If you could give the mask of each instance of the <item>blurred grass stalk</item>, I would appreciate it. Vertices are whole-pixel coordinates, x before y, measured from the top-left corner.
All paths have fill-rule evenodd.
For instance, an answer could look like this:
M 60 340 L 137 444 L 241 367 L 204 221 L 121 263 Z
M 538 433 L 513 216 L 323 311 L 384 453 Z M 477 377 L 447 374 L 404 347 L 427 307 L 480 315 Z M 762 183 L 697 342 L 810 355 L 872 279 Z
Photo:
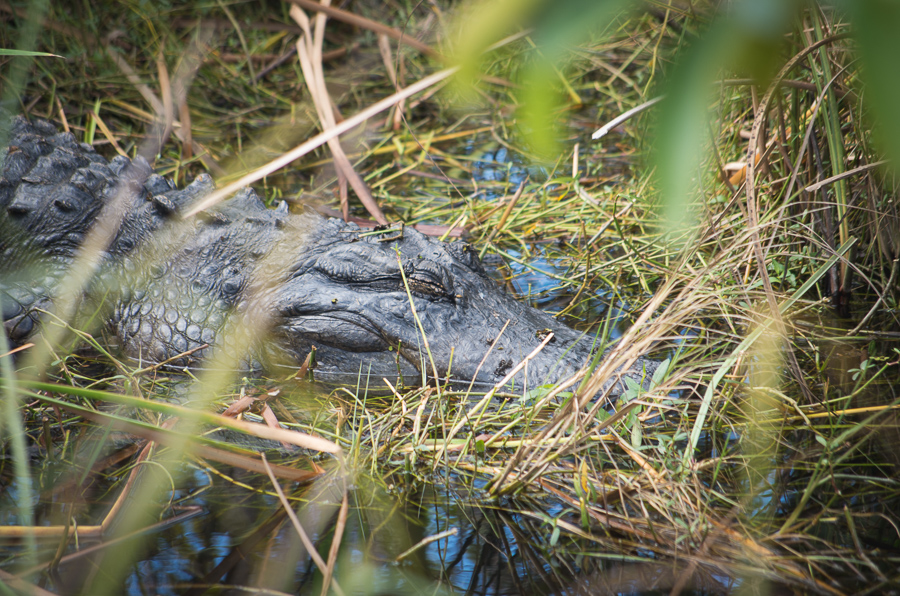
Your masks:
M 5 330 L 0 333 L 0 374 L 6 381 L 2 397 L 3 402 L 0 421 L 0 445 L 9 444 L 12 452 L 15 481 L 19 497 L 17 501 L 17 518 L 22 526 L 30 527 L 34 525 L 34 491 L 30 470 L 25 431 L 20 411 L 15 372 Z M 0 108 L 5 108 L 10 113 L 14 113 L 19 109 L 21 92 L 27 81 L 31 66 L 36 57 L 33 53 L 36 48 L 42 20 L 48 8 L 48 0 L 32 0 L 28 5 L 28 17 L 19 31 L 15 52 L 3 77 L 5 88 L 0 96 Z M 29 532 L 25 537 L 25 546 L 22 558 L 22 566 L 29 569 L 34 563 L 37 552 L 35 537 Z M 9 123 L 0 119 L 0 146 L 6 147 L 9 136 Z
M 563 98 L 567 97 L 573 106 L 581 106 L 582 100 L 569 83 L 564 71 L 573 51 L 591 36 L 605 31 L 617 17 L 636 6 L 635 2 L 627 0 L 565 0 L 561 2 L 542 0 L 497 0 L 490 2 L 473 2 L 459 11 L 459 20 L 450 31 L 455 31 L 452 55 L 461 67 L 456 79 L 457 89 L 463 97 L 471 97 L 475 82 L 486 60 L 484 53 L 492 44 L 510 34 L 532 29 L 532 50 L 517 68 L 516 82 L 519 86 L 517 97 L 519 109 L 518 118 L 520 129 L 531 150 L 542 159 L 554 162 L 563 151 L 558 138 L 558 123 L 563 105 Z
M 744 481 L 747 489 L 740 509 L 743 520 L 750 528 L 764 526 L 776 498 L 771 475 L 778 467 L 778 447 L 781 443 L 776 424 L 780 422 L 777 413 L 784 410 L 775 396 L 782 395 L 781 374 L 784 358 L 784 337 L 777 331 L 778 321 L 766 312 L 759 312 L 756 318 L 755 326 L 759 337 L 747 354 L 745 365 L 748 371 L 747 380 L 748 387 L 746 402 L 741 406 L 747 419 L 747 427 L 741 438 L 741 447 L 747 463 L 745 467 L 746 477 Z M 754 519 L 760 514 L 761 519 Z

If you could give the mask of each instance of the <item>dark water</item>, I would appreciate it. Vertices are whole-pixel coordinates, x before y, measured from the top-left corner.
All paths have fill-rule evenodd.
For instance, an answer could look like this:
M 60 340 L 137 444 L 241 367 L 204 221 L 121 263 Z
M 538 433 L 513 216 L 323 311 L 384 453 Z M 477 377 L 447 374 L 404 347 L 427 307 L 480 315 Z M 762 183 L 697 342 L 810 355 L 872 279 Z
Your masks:
M 360 487 L 350 493 L 351 511 L 342 541 L 336 577 L 345 590 L 360 593 L 417 593 L 421 589 L 478 594 L 534 594 L 555 591 L 572 580 L 561 575 L 548 546 L 542 543 L 545 532 L 535 531 L 542 525 L 499 510 L 472 507 L 472 495 L 443 486 L 427 485 L 391 495 L 382 488 Z M 176 594 L 172 584 L 195 581 L 198 560 L 208 573 L 232 551 L 253 523 L 279 513 L 279 506 L 271 497 L 245 499 L 236 512 L 234 502 L 224 511 L 220 502 L 211 505 L 221 513 L 201 517 L 159 534 L 151 548 L 155 551 L 129 579 L 129 593 L 142 594 L 150 584 L 158 594 Z M 290 592 L 318 592 L 320 577 L 297 543 L 296 534 L 290 524 L 284 524 L 249 550 L 252 554 L 237 563 L 222 579 L 242 577 L 252 585 Z M 428 544 L 399 563 L 394 559 L 424 538 L 454 529 L 459 533 Z M 330 543 L 336 511 L 334 507 L 320 507 L 320 515 L 328 518 L 320 535 L 325 545 Z M 274 567 L 293 570 L 278 577 L 260 572 Z
M 346 594 L 459 594 L 489 595 L 592 593 L 599 585 L 619 593 L 655 593 L 651 586 L 672 574 L 668 566 L 653 565 L 652 555 L 641 567 L 614 539 L 582 540 L 564 533 L 554 534 L 553 519 L 566 514 L 560 505 L 539 499 L 485 503 L 479 486 L 466 486 L 456 478 L 438 482 L 386 485 L 362 481 L 349 492 L 350 512 L 342 536 L 335 577 Z M 90 555 L 64 559 L 47 579 L 46 588 L 65 594 L 90 594 L 103 588 L 114 555 L 136 548 L 137 560 L 111 592 L 132 595 L 235 594 L 246 593 L 231 586 L 290 593 L 319 593 L 322 580 L 275 497 L 261 492 L 271 488 L 257 476 L 221 467 L 218 475 L 184 465 L 173 501 L 201 509 L 196 515 L 123 543 Z M 298 516 L 323 557 L 327 559 L 337 517 L 336 499 L 328 503 L 326 483 L 293 492 L 297 498 L 313 497 L 312 504 L 298 507 Z M 425 545 L 398 561 L 398 557 L 427 538 L 442 534 L 446 536 Z M 707 579 L 719 588 L 736 585 L 732 579 Z

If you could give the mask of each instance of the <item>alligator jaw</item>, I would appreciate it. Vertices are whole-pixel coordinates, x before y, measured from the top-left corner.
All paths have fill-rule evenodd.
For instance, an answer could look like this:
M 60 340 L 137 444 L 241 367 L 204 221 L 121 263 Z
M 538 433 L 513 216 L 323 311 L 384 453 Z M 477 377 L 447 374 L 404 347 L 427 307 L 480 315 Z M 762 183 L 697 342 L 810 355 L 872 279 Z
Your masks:
M 581 337 L 564 348 L 555 335 L 542 333 L 540 337 L 546 340 L 538 343 L 531 356 L 505 341 L 506 327 L 492 345 L 471 346 L 466 338 L 458 336 L 448 338 L 430 337 L 426 345 L 420 334 L 414 343 L 405 344 L 401 341 L 382 350 L 353 351 L 336 346 L 334 339 L 319 335 L 319 341 L 301 339 L 307 337 L 297 329 L 276 329 L 278 336 L 293 335 L 294 347 L 289 356 L 281 353 L 276 359 L 294 369 L 315 346 L 317 366 L 314 375 L 316 379 L 324 382 L 357 384 L 361 379 L 368 387 L 384 379 L 394 386 L 414 386 L 433 382 L 436 377 L 440 383 L 462 389 L 471 388 L 480 393 L 496 386 L 507 391 L 517 391 L 560 382 L 578 372 L 592 354 L 589 336 Z M 272 345 L 283 346 L 289 342 L 275 341 Z M 570 331 L 566 329 L 560 332 L 568 337 Z M 510 336 L 521 330 L 513 328 Z

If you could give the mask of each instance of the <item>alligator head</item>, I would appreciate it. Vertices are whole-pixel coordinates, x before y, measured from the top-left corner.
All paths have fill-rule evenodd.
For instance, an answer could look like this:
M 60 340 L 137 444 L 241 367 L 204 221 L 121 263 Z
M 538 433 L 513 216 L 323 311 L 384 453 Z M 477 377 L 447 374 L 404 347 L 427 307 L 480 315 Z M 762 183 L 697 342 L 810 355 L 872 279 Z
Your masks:
M 181 222 L 159 229 L 145 250 L 124 256 L 98 294 L 118 296 L 113 320 L 121 345 L 127 354 L 156 363 L 190 351 L 172 363 L 177 366 L 195 366 L 214 350 L 202 344 L 223 348 L 229 360 L 252 370 L 300 365 L 315 347 L 317 379 L 354 383 L 360 375 L 380 384 L 382 378 L 414 385 L 437 377 L 463 384 L 474 380 L 479 388 L 497 383 L 541 343 L 547 343 L 512 380 L 517 387 L 555 381 L 576 372 L 592 355 L 592 337 L 583 335 L 509 296 L 489 277 L 469 244 L 438 242 L 408 227 L 368 233 L 354 224 L 309 213 L 291 216 L 284 205 L 275 210 L 265 209 L 253 191 L 245 190 L 198 221 Z
M 320 377 L 348 373 L 394 378 L 400 373 L 407 383 L 437 374 L 440 378 L 489 385 L 498 382 L 553 333 L 546 344 L 515 378 L 533 384 L 558 380 L 577 371 L 592 354 L 592 338 L 576 332 L 542 312 L 521 303 L 500 289 L 484 270 L 472 247 L 464 243 L 442 243 L 407 227 L 366 234 L 355 225 L 333 219 L 320 223 L 274 298 L 276 344 L 299 359 L 316 346 Z

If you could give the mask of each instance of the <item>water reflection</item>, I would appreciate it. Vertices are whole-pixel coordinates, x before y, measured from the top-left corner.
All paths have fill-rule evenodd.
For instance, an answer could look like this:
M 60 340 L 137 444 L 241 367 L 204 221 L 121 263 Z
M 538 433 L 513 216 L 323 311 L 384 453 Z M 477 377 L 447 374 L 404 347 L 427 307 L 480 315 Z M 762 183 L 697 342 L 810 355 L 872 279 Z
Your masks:
M 559 278 L 570 278 L 569 260 L 553 257 L 546 246 L 532 245 L 529 254 L 513 249 L 506 250 L 506 254 L 514 258 L 503 260 L 500 256 L 488 255 L 485 260 L 488 273 L 511 293 L 532 306 L 551 314 L 566 313 L 559 319 L 579 331 L 594 331 L 601 324 L 608 323 L 608 339 L 617 340 L 630 326 L 634 310 L 633 306 L 623 301 L 620 292 L 602 285 L 580 293 L 577 285 L 566 283 Z M 576 304 L 570 304 L 578 295 Z
M 673 567 L 649 561 L 648 573 L 637 574 L 626 549 L 611 538 L 590 541 L 554 531 L 554 518 L 571 518 L 572 512 L 542 499 L 484 503 L 480 489 L 453 478 L 443 483 L 418 483 L 404 488 L 363 480 L 350 492 L 350 509 L 342 536 L 335 577 L 345 594 L 435 594 L 453 593 L 481 595 L 592 593 L 597 585 L 619 585 L 618 593 L 645 593 L 660 588 L 660 580 L 673 576 Z M 185 464 L 173 502 L 183 506 L 199 506 L 205 513 L 116 545 L 117 550 L 137 547 L 133 564 L 118 594 L 141 595 L 280 593 L 320 593 L 322 576 L 275 497 L 265 492 L 271 488 L 260 477 L 235 469 L 207 470 Z M 333 477 L 309 487 L 294 487 L 299 520 L 325 560 L 337 525 L 340 495 Z M 47 585 L 61 594 L 87 594 L 103 583 L 110 549 L 102 549 L 89 556 L 66 559 L 47 578 Z M 397 557 L 425 541 L 424 545 L 397 562 Z M 444 533 L 444 537 L 431 542 L 426 539 Z M 163 519 L 172 514 L 164 507 Z
M 468 148 L 470 153 L 478 154 L 477 158 L 472 165 L 471 178 L 479 182 L 504 182 L 514 189 L 527 180 L 540 181 L 546 179 L 547 173 L 541 166 L 535 165 L 530 166 L 517 154 L 504 147 L 494 149 L 484 148 L 475 151 L 474 146 L 471 142 Z M 497 200 L 505 194 L 502 189 L 494 188 L 489 188 L 478 191 L 477 198 L 489 201 Z
M 432 535 L 450 528 L 457 528 L 458 535 L 433 543 L 427 547 L 423 556 L 429 569 L 442 571 L 446 584 L 458 593 L 475 594 L 543 594 L 556 592 L 570 584 L 574 569 L 554 554 L 554 548 L 548 543 L 553 529 L 542 522 L 497 506 L 478 506 L 477 494 L 461 493 L 444 486 L 431 485 L 420 490 L 416 499 L 410 499 L 405 507 L 409 515 L 426 535 Z M 536 503 L 527 508 L 551 517 L 561 512 L 559 507 Z

